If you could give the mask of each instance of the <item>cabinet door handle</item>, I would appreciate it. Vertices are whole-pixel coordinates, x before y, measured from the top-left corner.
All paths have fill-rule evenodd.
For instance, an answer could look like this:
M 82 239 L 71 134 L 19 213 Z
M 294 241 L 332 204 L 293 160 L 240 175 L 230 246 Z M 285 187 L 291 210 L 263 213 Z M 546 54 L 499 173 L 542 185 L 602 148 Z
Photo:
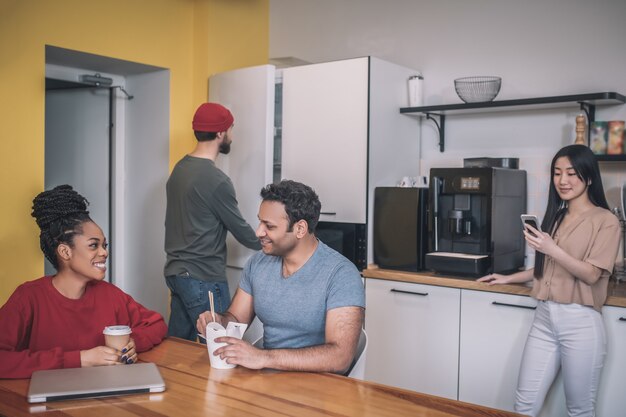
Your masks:
M 621 317 L 620 316 L 619 321 L 626 321 L 626 317 Z
M 335 215 L 338 213 L 334 212 L 320 212 L 320 215 Z
M 502 306 L 512 307 L 528 309 L 534 310 L 537 308 L 534 306 L 517 305 L 515 304 L 503 303 L 495 301 L 492 302 L 493 305 Z
M 429 294 L 427 293 L 415 292 L 400 290 L 394 289 L 389 290 L 392 292 L 408 294 L 423 296 L 427 296 Z

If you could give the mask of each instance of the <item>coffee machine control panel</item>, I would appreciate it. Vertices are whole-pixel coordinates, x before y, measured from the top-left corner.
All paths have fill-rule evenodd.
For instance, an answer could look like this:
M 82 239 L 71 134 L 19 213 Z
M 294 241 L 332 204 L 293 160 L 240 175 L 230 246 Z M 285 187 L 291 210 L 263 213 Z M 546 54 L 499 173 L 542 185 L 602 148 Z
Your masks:
M 467 190 L 476 191 L 480 189 L 480 177 L 461 177 L 460 185 L 460 189 L 463 190 Z
M 491 192 L 492 183 L 490 173 L 472 172 L 466 172 L 464 173 L 453 173 L 450 175 L 439 177 L 439 192 L 443 194 L 483 194 Z M 476 171 L 476 169 L 471 169 L 472 171 Z

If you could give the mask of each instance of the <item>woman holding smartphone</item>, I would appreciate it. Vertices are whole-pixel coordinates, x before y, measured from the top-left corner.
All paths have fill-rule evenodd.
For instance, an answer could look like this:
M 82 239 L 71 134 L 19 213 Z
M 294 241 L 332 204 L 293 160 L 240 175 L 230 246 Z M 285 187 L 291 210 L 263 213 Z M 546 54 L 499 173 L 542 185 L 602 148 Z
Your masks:
M 477 280 L 491 284 L 506 284 L 533 281 L 532 296 L 539 301 L 532 326 L 527 339 L 522 359 L 516 394 L 515 412 L 534 416 L 538 415 L 559 369 L 563 372 L 566 401 L 569 416 L 594 416 L 598 384 L 606 352 L 606 338 L 601 309 L 607 298 L 608 281 L 617 255 L 620 236 L 620 226 L 618 220 L 610 211 L 605 197 L 598 165 L 593 153 L 585 145 L 570 145 L 559 150 L 551 162 L 552 180 L 549 187 L 548 205 L 541 226 L 542 231 L 525 223 L 523 234 L 527 243 L 536 253 L 534 268 L 509 275 L 491 274 Z

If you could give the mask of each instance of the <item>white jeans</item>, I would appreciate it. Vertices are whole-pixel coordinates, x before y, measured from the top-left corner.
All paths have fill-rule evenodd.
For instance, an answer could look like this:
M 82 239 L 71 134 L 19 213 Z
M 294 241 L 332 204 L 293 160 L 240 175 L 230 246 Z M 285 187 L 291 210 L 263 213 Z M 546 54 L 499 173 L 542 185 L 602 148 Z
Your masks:
M 606 334 L 601 314 L 592 308 L 576 304 L 561 304 L 548 301 L 539 301 L 534 320 L 526 342 L 522 359 L 516 394 L 515 412 L 537 417 L 543 405 L 546 395 L 556 376 L 560 367 L 562 371 L 568 416 L 595 416 L 596 397 L 602 368 L 606 353 Z

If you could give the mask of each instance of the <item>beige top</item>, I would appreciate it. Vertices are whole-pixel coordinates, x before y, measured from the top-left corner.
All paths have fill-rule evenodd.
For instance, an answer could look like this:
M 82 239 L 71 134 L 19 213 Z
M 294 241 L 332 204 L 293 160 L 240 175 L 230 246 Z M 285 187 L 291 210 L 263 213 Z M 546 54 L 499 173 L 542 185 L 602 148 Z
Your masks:
M 591 278 L 582 279 L 574 276 L 549 256 L 545 256 L 543 277 L 534 279 L 531 295 L 538 300 L 548 300 L 566 304 L 573 303 L 590 306 L 599 311 L 606 300 L 609 276 L 612 272 L 617 255 L 621 230 L 618 219 L 609 211 L 600 207 L 594 207 L 581 214 L 578 218 L 564 227 L 560 227 L 553 237 L 556 244 L 572 257 L 591 264 L 602 270 L 599 278 L 595 281 Z

